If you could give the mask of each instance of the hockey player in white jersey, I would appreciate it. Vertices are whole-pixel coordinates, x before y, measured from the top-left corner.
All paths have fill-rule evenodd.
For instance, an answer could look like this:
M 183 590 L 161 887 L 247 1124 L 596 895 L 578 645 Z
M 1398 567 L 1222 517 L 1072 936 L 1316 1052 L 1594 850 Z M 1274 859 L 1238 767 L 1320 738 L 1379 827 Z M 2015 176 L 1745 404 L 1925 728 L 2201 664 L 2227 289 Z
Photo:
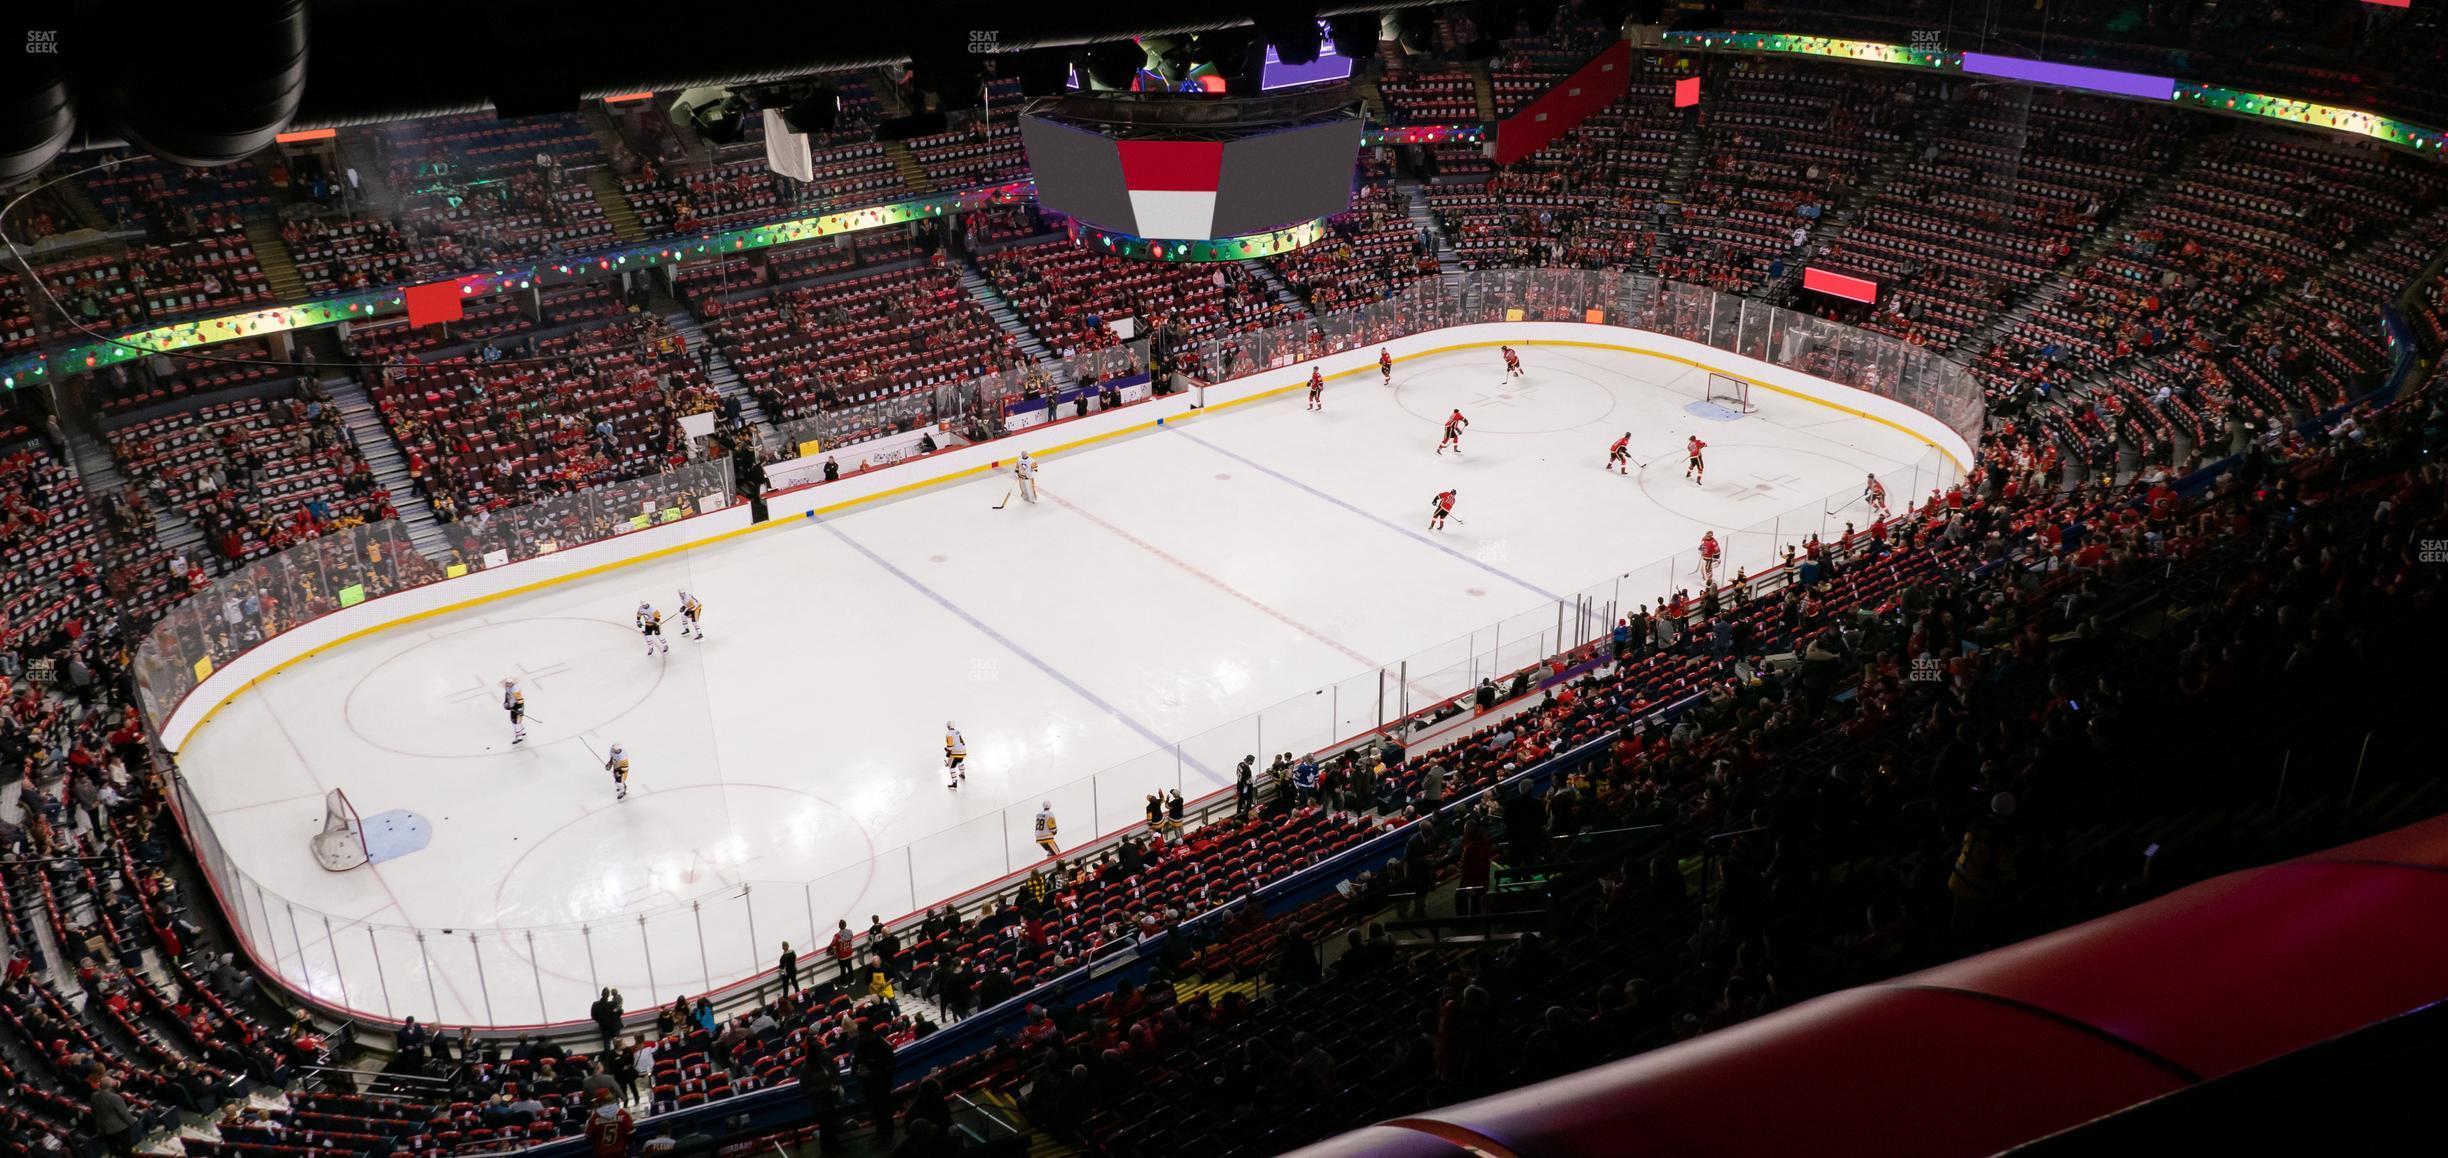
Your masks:
M 1037 502 L 1037 464 L 1026 451 L 1022 451 L 1015 462 L 1014 470 L 1017 486 L 1021 496 L 1026 502 L 1033 504 Z
M 609 747 L 605 762 L 605 769 L 611 773 L 616 792 L 616 800 L 626 800 L 630 763 L 622 745 L 616 742 Z
M 689 592 L 682 590 L 677 593 L 680 619 L 681 633 L 696 641 L 702 641 L 702 604 Z
M 947 787 L 957 789 L 965 779 L 965 762 L 967 754 L 965 739 L 953 722 L 947 721 L 944 742 L 944 760 L 947 777 Z
M 505 678 L 501 681 L 503 690 L 503 707 L 509 717 L 513 733 L 513 745 L 521 743 L 528 737 L 525 722 L 526 707 L 523 692 L 516 678 Z

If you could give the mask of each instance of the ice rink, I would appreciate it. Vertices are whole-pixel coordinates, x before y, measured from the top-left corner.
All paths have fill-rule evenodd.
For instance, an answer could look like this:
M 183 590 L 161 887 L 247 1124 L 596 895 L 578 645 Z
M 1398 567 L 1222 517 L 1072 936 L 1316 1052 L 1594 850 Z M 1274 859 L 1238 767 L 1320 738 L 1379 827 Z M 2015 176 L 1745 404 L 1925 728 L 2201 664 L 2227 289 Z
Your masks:
M 1756 390 L 1749 416 L 1706 405 L 1703 370 L 1630 351 L 1526 343 L 1527 377 L 1505 381 L 1493 349 L 1429 356 L 1402 364 L 1390 389 L 1372 371 L 1333 382 L 1318 413 L 1296 391 L 1045 460 L 1042 502 L 1025 505 L 1000 473 L 634 566 L 380 633 L 291 667 L 223 707 L 179 755 L 220 843 L 250 879 L 230 898 L 264 962 L 324 999 L 377 1015 L 502 1025 L 582 1018 L 596 987 L 619 986 L 634 1011 L 768 968 L 784 939 L 812 956 L 838 919 L 896 918 L 1029 864 L 1029 818 L 1051 799 L 1067 844 L 1134 821 L 1148 792 L 1177 787 L 1193 798 L 1228 783 L 1233 760 L 1328 743 L 1553 646 L 1559 601 L 1658 598 L 1667 563 L 1694 586 L 1693 544 L 1712 527 L 1754 571 L 1772 557 L 1771 526 L 1788 542 L 1862 512 L 1824 510 L 1879 471 L 1899 509 L 1938 480 L 1943 460 L 1911 435 L 1807 401 Z M 326 873 L 308 853 L 328 788 L 344 788 L 362 815 L 411 812 L 431 823 L 430 846 L 362 869 Z M 630 622 L 641 599 L 672 613 L 683 588 L 708 606 L 706 635 L 649 658 Z M 534 720 L 529 741 L 513 749 L 497 686 L 507 674 L 523 679 Z M 957 722 L 972 750 L 967 784 L 946 789 L 939 752 L 946 720 Z M 617 803 L 598 754 L 617 740 L 634 761 L 630 799 Z M 1646 468 L 1621 477 L 1601 470 L 1607 446 L 1626 431 Z M 1442 418 L 1459 406 L 1470 420 L 1463 455 L 1434 453 Z M 1706 485 L 1684 479 L 1681 446 L 1695 432 L 1709 443 Z M 1462 523 L 1426 530 L 1429 497 L 1452 486 Z M 1058 443 L 1060 426 L 1014 447 Z

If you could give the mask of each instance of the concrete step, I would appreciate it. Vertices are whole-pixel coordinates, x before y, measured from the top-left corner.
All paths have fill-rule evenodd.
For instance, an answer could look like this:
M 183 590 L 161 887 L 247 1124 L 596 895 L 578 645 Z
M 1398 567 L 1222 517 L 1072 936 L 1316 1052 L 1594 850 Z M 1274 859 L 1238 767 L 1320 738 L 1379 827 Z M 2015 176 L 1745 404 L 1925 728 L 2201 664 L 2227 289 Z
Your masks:
M 645 239 L 647 235 L 640 219 L 622 191 L 620 178 L 609 169 L 597 168 L 587 172 L 586 177 L 592 196 L 614 227 L 616 236 L 624 243 L 636 243 Z
M 1001 295 L 992 282 L 973 266 L 965 262 L 961 265 L 961 280 L 964 289 L 997 324 L 1014 338 L 1028 357 L 1051 372 L 1059 383 L 1068 383 L 1067 372 L 1056 365 L 1059 360 Z
M 284 302 L 304 301 L 308 295 L 306 284 L 279 230 L 277 222 L 267 219 L 246 223 L 245 232 L 259 268 L 263 271 L 277 300 Z
M 891 160 L 904 182 L 912 191 L 920 193 L 932 192 L 934 188 L 923 167 L 902 141 L 895 140 L 883 143 L 884 152 Z
M 449 538 L 430 504 L 424 500 L 408 475 L 405 453 L 393 437 L 363 386 L 351 377 L 333 377 L 322 382 L 355 439 L 360 453 L 390 496 L 391 502 L 417 551 L 437 563 L 448 557 Z
M 769 444 L 780 437 L 777 422 L 762 409 L 761 403 L 699 321 L 684 309 L 675 305 L 670 308 L 658 311 L 660 317 L 687 341 L 689 349 L 707 351 L 709 356 L 705 364 L 709 380 L 724 397 L 739 399 L 741 418 Z

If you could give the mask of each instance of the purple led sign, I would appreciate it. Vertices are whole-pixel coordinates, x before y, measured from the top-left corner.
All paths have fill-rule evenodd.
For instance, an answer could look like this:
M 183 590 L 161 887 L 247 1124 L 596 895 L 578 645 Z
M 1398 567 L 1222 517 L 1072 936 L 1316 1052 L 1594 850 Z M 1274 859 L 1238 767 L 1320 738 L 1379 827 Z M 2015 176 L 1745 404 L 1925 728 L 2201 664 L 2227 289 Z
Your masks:
M 2171 78 L 2135 73 L 2060 64 L 1965 51 L 1962 55 L 1962 72 L 2150 100 L 2172 100 L 2176 82 Z
M 1353 59 L 1331 49 L 1322 51 L 1316 60 L 1307 64 L 1288 64 L 1279 60 L 1277 51 L 1271 44 L 1266 50 L 1261 76 L 1261 89 L 1272 90 L 1300 85 L 1330 81 L 1349 80 L 1353 70 Z
M 1334 44 L 1332 28 L 1324 21 L 1319 21 L 1320 53 L 1315 61 L 1305 64 L 1287 64 L 1281 60 L 1277 49 L 1272 43 L 1266 47 L 1259 73 L 1261 90 L 1272 90 L 1317 83 L 1349 80 L 1354 70 L 1353 55 L 1342 51 L 1342 46 Z M 1374 51 L 1373 43 L 1361 51 Z

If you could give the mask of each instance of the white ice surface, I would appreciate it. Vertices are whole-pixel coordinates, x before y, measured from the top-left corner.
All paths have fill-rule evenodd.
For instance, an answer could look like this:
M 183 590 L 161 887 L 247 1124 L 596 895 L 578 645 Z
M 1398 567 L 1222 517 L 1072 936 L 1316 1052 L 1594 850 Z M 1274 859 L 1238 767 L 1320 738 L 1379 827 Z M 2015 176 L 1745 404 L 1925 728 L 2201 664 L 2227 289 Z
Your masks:
M 1751 416 L 1702 415 L 1702 370 L 1632 353 L 1531 346 L 1526 379 L 1504 380 L 1493 350 L 1425 357 L 1399 365 L 1393 389 L 1369 374 L 1331 384 L 1318 414 L 1296 393 L 1044 461 L 1042 502 L 1025 505 L 997 475 L 635 566 L 373 636 L 293 666 L 223 708 L 180 755 L 221 846 L 247 879 L 229 898 L 259 957 L 323 999 L 381 1016 L 501 1025 L 580 1018 L 598 986 L 619 986 L 636 1009 L 766 969 L 785 938 L 809 953 L 839 919 L 894 918 L 1029 864 L 1028 819 L 1051 799 L 1071 841 L 1131 822 L 1147 792 L 1179 786 L 1192 798 L 1223 784 L 1240 754 L 1309 749 L 1374 725 L 1380 685 L 1399 708 L 1400 681 L 1375 673 L 1454 640 L 1411 666 L 1412 704 L 1460 690 L 1471 674 L 1528 661 L 1551 643 L 1558 599 L 1656 599 L 1663 563 L 1621 583 L 1623 573 L 1676 554 L 1687 586 L 1694 542 L 1711 527 L 1755 570 L 1773 555 L 1769 536 L 1734 531 L 1773 522 L 1784 541 L 1861 516 L 1858 505 L 1825 519 L 1824 505 L 1879 471 L 1899 507 L 1933 482 L 1935 455 L 1900 431 L 1761 390 Z M 306 847 L 330 787 L 344 788 L 363 815 L 412 810 L 433 823 L 429 848 L 349 873 L 324 872 Z M 521 674 L 534 718 L 527 743 L 511 747 L 497 683 Z M 630 620 L 641 598 L 672 616 L 669 656 L 647 657 Z M 965 787 L 945 788 L 938 749 L 945 721 L 957 721 L 972 750 Z M 616 803 L 597 754 L 616 739 L 632 754 L 632 795 Z M 704 642 L 677 636 L 676 591 L 687 588 L 709 608 Z M 1607 445 L 1627 430 L 1646 467 L 1625 478 L 1601 471 Z M 1471 420 L 1462 456 L 1433 454 L 1443 416 L 1458 405 Z M 1458 487 L 1461 523 L 1427 532 L 1429 496 Z M 1706 485 L 1683 478 L 1681 446 L 1696 431 L 1709 443 Z

